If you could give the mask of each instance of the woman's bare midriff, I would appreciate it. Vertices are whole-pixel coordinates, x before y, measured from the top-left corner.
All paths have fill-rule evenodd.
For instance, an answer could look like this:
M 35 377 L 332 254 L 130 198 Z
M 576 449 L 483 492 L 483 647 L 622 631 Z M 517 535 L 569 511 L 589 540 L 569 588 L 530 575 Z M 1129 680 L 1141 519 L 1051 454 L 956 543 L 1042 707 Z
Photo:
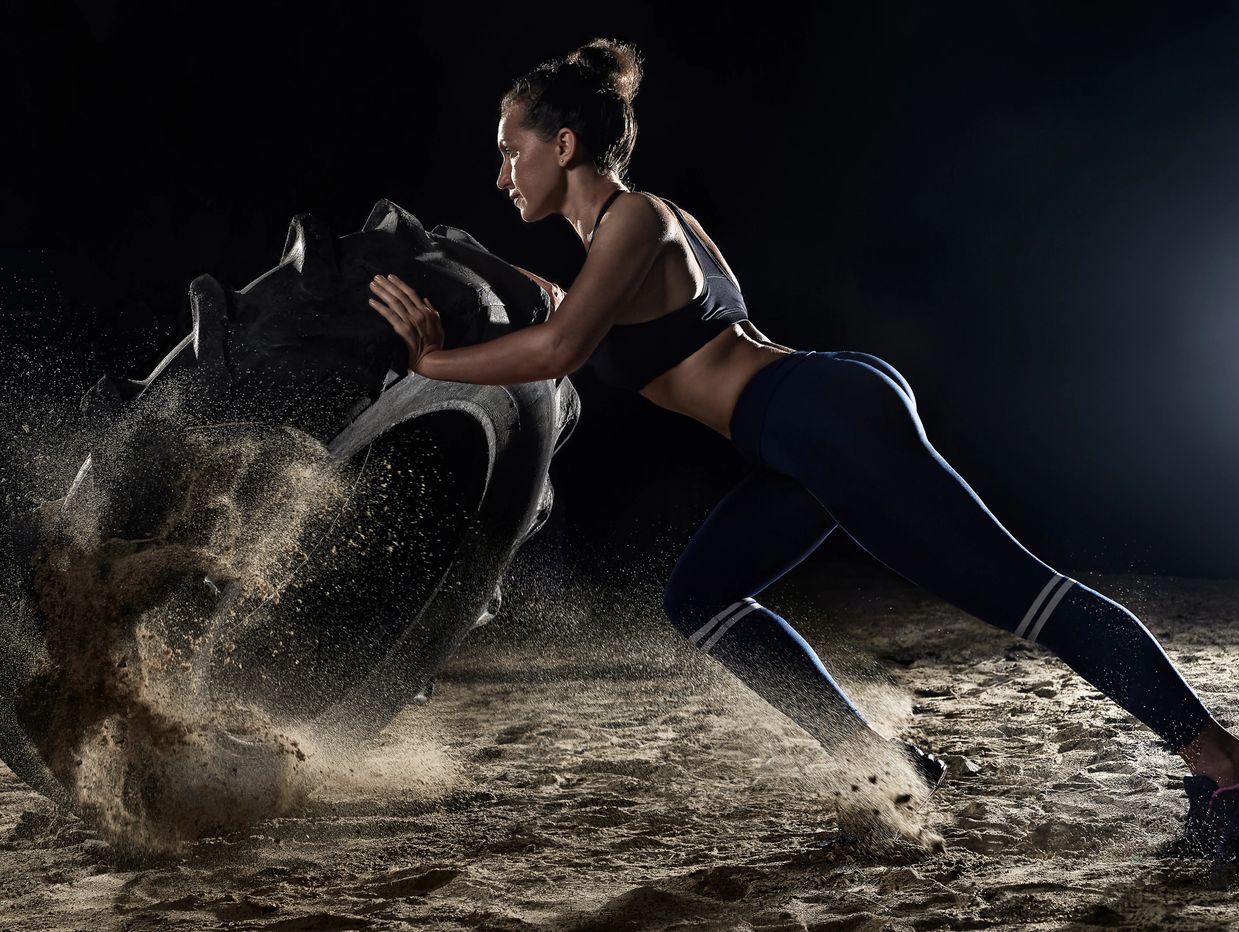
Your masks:
M 746 321 L 740 321 L 716 336 L 698 350 L 672 368 L 661 374 L 639 391 L 641 395 L 660 407 L 686 415 L 715 430 L 730 441 L 730 421 L 737 401 L 743 389 L 758 371 L 793 351 L 787 347 L 758 341 L 747 332 Z

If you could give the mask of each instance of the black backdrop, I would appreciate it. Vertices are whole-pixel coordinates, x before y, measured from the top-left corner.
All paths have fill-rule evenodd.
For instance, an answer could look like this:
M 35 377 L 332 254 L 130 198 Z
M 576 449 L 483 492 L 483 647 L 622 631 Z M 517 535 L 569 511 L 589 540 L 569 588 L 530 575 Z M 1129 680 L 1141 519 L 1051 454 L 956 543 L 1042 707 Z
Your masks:
M 888 358 L 911 380 L 930 439 L 1026 547 L 1057 567 L 1210 576 L 1239 576 L 1238 372 L 1231 362 L 1239 337 L 1239 5 L 1124 3 L 758 5 L 750 12 L 651 3 L 594 5 L 338 4 L 225 7 L 49 1 L 7 5 L 3 35 L 6 98 L 1 317 L 5 342 L 55 354 L 69 396 L 103 372 L 143 373 L 188 329 L 187 283 L 204 271 L 238 288 L 277 262 L 290 216 L 310 210 L 342 234 L 359 228 L 376 199 L 388 196 L 431 225 L 443 221 L 469 230 L 494 252 L 568 285 L 584 258 L 579 241 L 559 218 L 526 226 L 495 185 L 497 101 L 513 76 L 598 35 L 632 40 L 646 56 L 632 184 L 670 197 L 700 218 L 741 278 L 753 320 L 775 340 L 802 349 L 862 349 Z M 744 471 L 729 443 L 704 427 L 601 384 L 585 369 L 574 378 L 586 407 L 581 424 L 552 467 L 558 506 L 545 538 L 578 566 L 637 579 L 662 577 L 694 527 Z M 843 534 L 835 534 L 810 560 L 867 559 Z

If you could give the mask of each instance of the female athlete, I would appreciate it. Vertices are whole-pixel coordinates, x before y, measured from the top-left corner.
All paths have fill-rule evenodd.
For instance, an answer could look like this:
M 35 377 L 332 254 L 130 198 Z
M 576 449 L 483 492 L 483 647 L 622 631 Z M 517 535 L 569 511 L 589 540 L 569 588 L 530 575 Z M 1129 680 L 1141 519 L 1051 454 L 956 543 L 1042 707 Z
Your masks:
M 485 384 L 507 384 L 563 377 L 589 362 L 602 379 L 706 425 L 730 440 L 753 469 L 708 515 L 677 562 L 664 591 L 663 608 L 678 631 L 828 747 L 861 732 L 883 742 L 797 630 L 755 597 L 806 557 L 838 526 L 887 567 L 977 618 L 1043 646 L 1161 737 L 1192 771 L 1183 779 L 1191 802 L 1184 837 L 1193 853 L 1232 857 L 1239 843 L 1239 740 L 1214 720 L 1147 628 L 1127 608 L 1041 561 L 1017 541 L 927 439 L 909 383 L 891 363 L 864 352 L 795 350 L 769 340 L 749 319 L 737 278 L 697 219 L 671 202 L 623 183 L 637 134 L 632 104 L 642 73 L 639 52 L 628 43 L 600 38 L 517 79 L 501 101 L 497 140 L 501 161 L 497 182 L 527 223 L 558 214 L 570 222 L 586 248 L 586 261 L 569 291 L 525 271 L 551 294 L 555 308 L 549 320 L 479 344 L 444 350 L 441 319 L 432 304 L 395 276 L 375 276 L 371 302 L 409 346 L 410 369 L 427 378 Z M 930 793 L 942 779 L 944 765 L 905 742 L 896 742 L 920 767 Z

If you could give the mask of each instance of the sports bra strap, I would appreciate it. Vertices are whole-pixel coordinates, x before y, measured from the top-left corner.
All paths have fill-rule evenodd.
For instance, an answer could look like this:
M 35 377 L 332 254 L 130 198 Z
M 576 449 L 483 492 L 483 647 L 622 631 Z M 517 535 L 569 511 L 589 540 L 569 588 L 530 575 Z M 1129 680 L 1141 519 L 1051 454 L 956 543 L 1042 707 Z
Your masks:
M 604 214 L 612 203 L 620 194 L 625 193 L 622 189 L 617 189 L 607 199 L 602 206 L 598 214 L 594 225 L 589 237 L 590 244 L 592 244 L 592 239 Z
M 738 291 L 738 286 L 716 258 L 713 252 L 704 242 L 701 238 L 688 224 L 684 218 L 683 213 L 677 205 L 662 196 L 654 195 L 673 210 L 686 236 L 700 248 L 694 250 L 698 255 L 698 259 L 703 254 L 707 257 L 719 274 L 711 275 L 702 263 L 702 273 L 708 277 L 721 278 Z

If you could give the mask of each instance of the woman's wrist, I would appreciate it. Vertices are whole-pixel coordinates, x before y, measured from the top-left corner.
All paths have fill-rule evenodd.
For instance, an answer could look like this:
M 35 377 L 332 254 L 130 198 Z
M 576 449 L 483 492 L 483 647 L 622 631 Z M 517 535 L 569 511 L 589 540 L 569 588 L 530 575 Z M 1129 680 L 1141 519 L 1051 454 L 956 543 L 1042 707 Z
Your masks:
M 409 371 L 422 375 L 426 377 L 430 377 L 425 370 L 427 367 L 426 362 L 428 358 L 436 354 L 442 347 L 429 350 L 423 353 L 415 360 L 410 353 L 410 360 Z

